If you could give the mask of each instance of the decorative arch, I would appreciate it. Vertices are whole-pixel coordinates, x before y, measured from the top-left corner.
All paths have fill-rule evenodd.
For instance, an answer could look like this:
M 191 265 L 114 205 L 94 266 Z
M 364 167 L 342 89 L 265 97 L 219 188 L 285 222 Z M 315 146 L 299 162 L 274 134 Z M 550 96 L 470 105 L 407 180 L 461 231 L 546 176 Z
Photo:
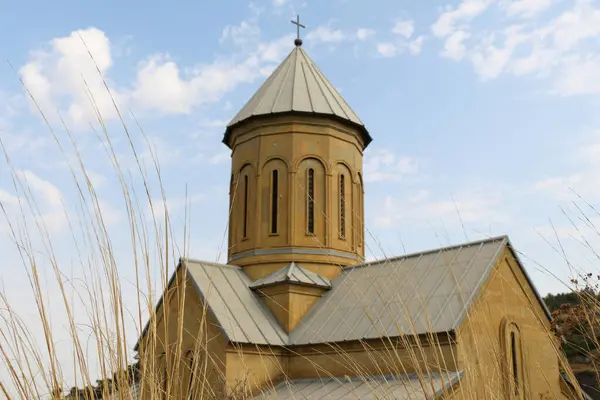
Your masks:
M 333 163 L 334 167 L 342 166 L 346 168 L 347 169 L 350 176 L 350 184 L 356 181 L 357 177 L 356 173 L 350 164 L 343 160 L 338 160 Z
M 518 325 L 512 318 L 503 318 L 500 329 L 500 338 L 502 358 L 502 363 L 505 392 L 505 398 L 508 400 L 515 400 L 513 399 L 523 400 L 527 398 L 525 391 L 526 391 L 527 385 L 525 381 L 526 377 L 525 368 L 525 359 L 523 351 L 522 334 Z
M 286 232 L 288 226 L 289 194 L 289 179 L 288 174 L 289 168 L 289 164 L 279 157 L 273 157 L 264 163 L 261 172 L 260 180 L 261 194 L 261 236 L 276 236 Z
M 279 161 L 284 164 L 285 164 L 288 171 L 291 169 L 291 163 L 287 160 L 280 156 L 270 156 L 265 159 L 260 166 L 260 170 L 262 171 L 264 170 L 266 165 L 270 163 L 275 161 Z
M 320 163 L 323 169 L 325 174 L 330 174 L 330 167 L 328 163 L 321 157 L 315 154 L 309 154 L 311 155 L 306 155 L 298 159 L 294 164 L 294 166 L 292 172 L 294 172 L 298 173 L 300 170 L 300 166 L 307 160 L 314 160 Z

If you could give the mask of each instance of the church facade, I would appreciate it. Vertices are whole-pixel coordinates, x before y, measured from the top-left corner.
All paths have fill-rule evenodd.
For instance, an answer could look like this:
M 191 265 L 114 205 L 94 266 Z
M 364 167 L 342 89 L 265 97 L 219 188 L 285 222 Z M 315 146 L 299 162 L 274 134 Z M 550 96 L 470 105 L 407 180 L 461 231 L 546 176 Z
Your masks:
M 298 38 L 292 51 L 228 125 L 223 141 L 232 150 L 228 260 L 224 265 L 182 258 L 136 346 L 146 382 L 141 382 L 141 396 L 178 399 L 231 398 L 278 399 L 282 398 L 505 399 L 572 399 L 587 398 L 569 378 L 570 370 L 560 357 L 559 345 L 550 327 L 550 315 L 506 235 L 373 262 L 365 262 L 364 192 L 362 175 L 363 153 L 372 139 L 364 124 L 309 57 Z

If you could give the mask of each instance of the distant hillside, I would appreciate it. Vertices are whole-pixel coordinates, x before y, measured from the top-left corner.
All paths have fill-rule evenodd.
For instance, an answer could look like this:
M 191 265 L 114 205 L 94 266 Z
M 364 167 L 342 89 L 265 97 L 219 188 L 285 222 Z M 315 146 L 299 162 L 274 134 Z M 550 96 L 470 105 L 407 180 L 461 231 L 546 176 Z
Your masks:
M 550 294 L 543 299 L 551 312 L 553 320 L 553 327 L 557 327 L 557 334 L 562 340 L 562 349 L 568 360 L 582 388 L 594 399 L 600 400 L 600 382 L 598 375 L 598 366 L 600 366 L 600 299 L 598 293 L 593 289 L 589 287 L 579 292 Z

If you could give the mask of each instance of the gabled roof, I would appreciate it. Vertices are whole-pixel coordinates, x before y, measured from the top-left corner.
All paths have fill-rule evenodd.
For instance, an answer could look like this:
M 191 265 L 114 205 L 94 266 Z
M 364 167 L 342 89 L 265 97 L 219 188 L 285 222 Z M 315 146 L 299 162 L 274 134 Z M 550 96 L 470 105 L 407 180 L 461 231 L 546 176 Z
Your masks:
M 298 266 L 295 262 L 291 262 L 289 265 L 253 282 L 250 286 L 251 289 L 257 289 L 282 283 L 291 283 L 308 286 L 319 287 L 328 289 L 331 288 L 331 282 L 327 278 L 308 270 Z
M 429 333 L 452 332 L 459 326 L 507 247 L 513 254 L 548 318 L 550 314 L 510 244 L 507 236 L 501 236 L 484 240 L 383 260 L 343 269 L 340 275 L 331 281 L 331 288 L 312 307 L 291 334 L 286 333 L 260 298 L 251 288 L 253 283 L 240 267 L 183 259 L 180 263 L 186 265 L 188 277 L 193 281 L 200 296 L 220 325 L 227 339 L 233 342 L 285 346 L 326 343 Z
M 343 269 L 340 275 L 332 281 L 332 289 L 317 301 L 290 335 L 290 344 L 298 345 L 303 344 L 380 338 L 422 334 L 432 332 L 450 332 L 455 330 L 460 324 L 499 260 L 505 248 L 510 247 L 507 236 L 495 238 L 388 259 Z M 529 279 L 527 277 L 548 318 L 550 314 Z
M 168 284 L 169 288 L 180 269 L 185 268 L 187 276 L 194 285 L 198 294 L 220 326 L 227 340 L 232 342 L 282 346 L 288 343 L 288 336 L 270 311 L 262 302 L 249 288 L 251 281 L 240 267 L 219 264 L 181 258 L 178 266 Z M 141 338 L 145 336 L 150 326 L 149 319 L 133 350 L 137 351 Z M 155 309 L 154 315 L 163 303 L 164 295 L 160 298 Z
M 254 397 L 254 399 L 277 399 L 281 400 L 290 399 L 306 399 L 310 398 L 319 399 L 325 398 L 330 400 L 341 399 L 405 399 L 426 400 L 439 398 L 452 389 L 459 381 L 463 375 L 463 372 L 430 373 L 419 377 L 417 374 L 411 373 L 396 375 L 373 375 L 361 377 L 348 377 L 304 378 L 284 381 Z
M 285 345 L 288 341 L 288 336 L 270 311 L 262 302 L 249 288 L 251 281 L 240 267 L 229 266 L 187 259 L 184 260 L 188 275 L 194 283 L 202 300 L 206 303 L 223 330 L 228 340 L 232 342 L 277 345 Z
M 227 145 L 231 127 L 252 117 L 290 113 L 301 113 L 316 114 L 334 117 L 348 122 L 358 127 L 362 132 L 365 142 L 365 146 L 372 140 L 363 123 L 339 93 L 300 46 L 296 46 L 232 120 L 228 125 L 224 140 Z

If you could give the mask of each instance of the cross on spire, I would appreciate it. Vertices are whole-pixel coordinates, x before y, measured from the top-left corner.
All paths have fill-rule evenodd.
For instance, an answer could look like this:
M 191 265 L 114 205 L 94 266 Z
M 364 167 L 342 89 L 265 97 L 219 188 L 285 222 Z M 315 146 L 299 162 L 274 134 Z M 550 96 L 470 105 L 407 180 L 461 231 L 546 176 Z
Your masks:
M 296 21 L 292 20 L 291 23 L 295 25 L 296 25 L 297 31 L 297 37 L 294 42 L 296 46 L 301 46 L 302 44 L 302 40 L 300 37 L 300 28 L 306 28 L 306 26 L 301 24 L 300 21 L 299 15 L 297 15 Z

